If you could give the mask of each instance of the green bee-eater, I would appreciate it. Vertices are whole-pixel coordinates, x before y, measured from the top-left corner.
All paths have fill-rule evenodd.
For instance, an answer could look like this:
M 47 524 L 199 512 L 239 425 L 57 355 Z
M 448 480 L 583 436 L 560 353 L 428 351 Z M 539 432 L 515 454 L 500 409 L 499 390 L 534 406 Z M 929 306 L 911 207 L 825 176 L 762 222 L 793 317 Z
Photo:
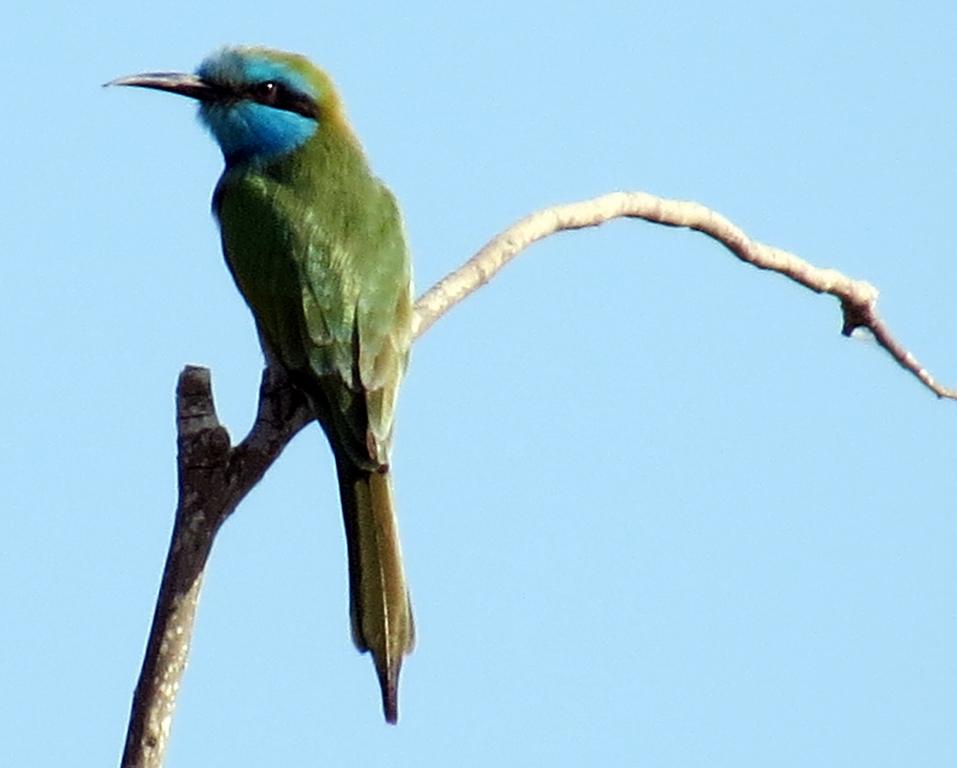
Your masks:
M 194 74 L 150 73 L 116 79 L 113 84 L 159 89 L 198 99 L 200 117 L 222 149 L 226 166 L 212 197 L 226 261 L 237 285 L 253 313 L 268 365 L 281 367 L 305 393 L 330 442 L 336 462 L 348 549 L 352 635 L 359 650 L 372 652 L 380 683 L 386 720 L 397 721 L 397 686 L 401 662 L 414 643 L 414 626 L 401 557 L 389 463 L 397 391 L 405 370 L 411 341 L 412 297 L 409 255 L 400 214 L 393 195 L 371 172 L 330 78 L 303 57 L 264 48 L 229 47 L 211 55 Z

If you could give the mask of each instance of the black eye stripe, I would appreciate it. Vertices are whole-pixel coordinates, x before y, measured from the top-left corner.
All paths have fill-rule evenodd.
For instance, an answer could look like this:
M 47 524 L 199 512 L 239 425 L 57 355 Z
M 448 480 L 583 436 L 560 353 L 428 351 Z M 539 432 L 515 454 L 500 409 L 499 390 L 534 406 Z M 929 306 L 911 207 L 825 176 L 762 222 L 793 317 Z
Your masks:
M 305 94 L 292 89 L 277 81 L 264 81 L 250 85 L 240 96 L 265 105 L 302 115 L 314 119 L 318 118 L 318 108 L 314 100 Z

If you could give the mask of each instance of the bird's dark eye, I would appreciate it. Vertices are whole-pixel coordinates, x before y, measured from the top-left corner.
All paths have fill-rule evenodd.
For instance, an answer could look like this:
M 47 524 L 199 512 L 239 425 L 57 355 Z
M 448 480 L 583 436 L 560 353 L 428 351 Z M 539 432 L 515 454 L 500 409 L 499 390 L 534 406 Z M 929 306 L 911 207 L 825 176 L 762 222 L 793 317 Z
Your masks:
M 308 96 L 295 90 L 280 82 L 274 81 L 263 81 L 247 86 L 240 94 L 240 98 L 245 98 L 267 106 L 295 113 L 315 119 L 318 109 L 314 101 Z
M 265 81 L 255 85 L 253 89 L 254 98 L 259 102 L 270 105 L 274 105 L 277 103 L 281 90 L 276 82 L 272 81 Z

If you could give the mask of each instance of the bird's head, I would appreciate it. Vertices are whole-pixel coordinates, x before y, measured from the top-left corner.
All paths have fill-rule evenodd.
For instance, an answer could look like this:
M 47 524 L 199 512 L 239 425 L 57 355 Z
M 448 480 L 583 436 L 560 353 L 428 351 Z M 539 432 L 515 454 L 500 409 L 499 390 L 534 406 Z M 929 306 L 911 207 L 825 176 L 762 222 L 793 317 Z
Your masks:
M 341 104 L 330 78 L 302 56 L 259 47 L 226 47 L 207 57 L 193 74 L 169 73 L 148 73 L 118 78 L 107 84 L 159 89 L 199 100 L 199 115 L 218 143 L 228 163 L 265 161 L 293 151 L 303 144 L 325 123 L 345 124 Z

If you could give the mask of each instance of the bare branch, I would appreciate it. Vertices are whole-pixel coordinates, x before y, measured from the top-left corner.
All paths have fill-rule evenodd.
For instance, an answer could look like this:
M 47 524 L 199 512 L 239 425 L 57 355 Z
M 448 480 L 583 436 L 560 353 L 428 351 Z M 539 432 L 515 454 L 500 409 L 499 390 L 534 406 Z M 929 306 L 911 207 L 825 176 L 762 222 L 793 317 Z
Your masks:
M 777 272 L 813 291 L 834 296 L 841 304 L 844 319 L 842 333 L 849 336 L 856 328 L 869 328 L 877 341 L 896 361 L 939 397 L 957 400 L 957 390 L 941 386 L 907 349 L 894 338 L 877 312 L 878 289 L 866 282 L 852 279 L 833 269 L 819 268 L 791 253 L 754 241 L 725 217 L 697 203 L 659 198 L 642 192 L 617 192 L 589 200 L 543 209 L 520 220 L 491 240 L 467 262 L 433 286 L 415 304 L 414 335 L 420 336 L 451 308 L 487 282 L 518 254 L 534 242 L 557 232 L 595 226 L 617 218 L 636 218 L 669 226 L 689 228 L 717 240 L 741 260 L 761 269 Z
M 208 369 L 187 366 L 180 375 L 177 391 L 179 497 L 173 532 L 141 673 L 135 692 L 122 764 L 123 768 L 159 768 L 163 762 L 180 682 L 185 670 L 205 564 L 220 526 L 261 478 L 289 442 L 314 417 L 300 393 L 280 372 L 264 371 L 256 420 L 246 438 L 235 448 L 216 414 Z M 559 231 L 595 226 L 616 218 L 627 217 L 699 231 L 725 245 L 738 258 L 758 268 L 777 272 L 816 292 L 830 294 L 840 301 L 844 319 L 842 332 L 848 336 L 857 328 L 868 328 L 882 347 L 939 397 L 956 399 L 957 391 L 942 387 L 891 334 L 876 312 L 877 290 L 866 282 L 851 279 L 834 270 L 818 268 L 788 252 L 755 242 L 724 217 L 696 203 L 661 199 L 644 193 L 614 193 L 591 200 L 545 209 L 520 220 L 493 239 L 459 269 L 442 279 L 416 302 L 413 333 L 417 339 L 446 312 L 491 279 L 511 259 L 534 242 Z

